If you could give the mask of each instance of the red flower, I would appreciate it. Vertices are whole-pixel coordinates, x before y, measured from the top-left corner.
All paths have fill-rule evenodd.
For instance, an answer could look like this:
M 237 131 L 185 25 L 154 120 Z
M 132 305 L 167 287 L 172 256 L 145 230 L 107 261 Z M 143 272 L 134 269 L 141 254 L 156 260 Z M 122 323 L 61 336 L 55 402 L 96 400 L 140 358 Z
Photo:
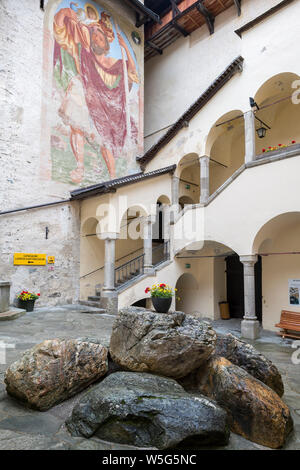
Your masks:
M 162 284 L 164 283 L 160 284 L 160 288 L 165 288 L 166 286 L 166 284 Z
M 297 142 L 294 140 L 293 139 L 292 144 L 295 144 Z
M 151 289 L 148 287 L 145 289 L 145 293 L 148 293 Z
M 283 146 L 281 145 L 283 144 L 278 144 L 279 147 Z
M 40 296 L 40 293 L 38 293 L 37 296 Z
M 262 149 L 263 154 L 266 150 L 265 147 L 264 149 Z
M 268 149 L 269 149 L 273 148 L 269 146 Z

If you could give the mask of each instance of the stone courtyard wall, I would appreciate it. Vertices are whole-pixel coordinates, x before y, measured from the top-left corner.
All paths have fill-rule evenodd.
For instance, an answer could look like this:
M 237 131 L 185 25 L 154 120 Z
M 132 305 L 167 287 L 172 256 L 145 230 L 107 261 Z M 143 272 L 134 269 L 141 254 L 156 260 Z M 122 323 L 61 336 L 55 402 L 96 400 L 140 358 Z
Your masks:
M 66 3 L 55 0 L 45 1 L 44 12 L 40 8 L 40 3 L 35 0 L 28 0 L 24 3 L 17 0 L 3 0 L 0 4 L 0 116 L 0 151 L 1 173 L 0 212 L 34 205 L 50 203 L 70 198 L 70 192 L 78 187 L 98 183 L 111 177 L 102 178 L 98 171 L 92 172 L 89 181 L 76 182 L 52 177 L 43 164 L 50 159 L 50 132 L 52 121 L 48 119 L 52 101 L 52 87 L 45 81 L 45 77 L 53 65 L 53 48 L 47 56 L 48 49 L 45 43 L 45 31 L 47 21 L 53 24 L 53 15 L 59 4 Z M 80 228 L 80 205 L 73 202 L 60 205 L 4 215 L 0 216 L 0 279 L 12 281 L 11 302 L 17 292 L 24 289 L 42 293 L 38 305 L 76 302 L 79 296 Z M 43 266 L 13 266 L 13 254 L 18 253 L 40 253 L 55 257 L 55 264 Z M 131 24 L 134 31 L 135 13 L 120 0 L 113 2 L 114 11 L 120 13 L 119 23 Z M 141 101 L 143 97 L 143 63 L 140 68 L 141 92 Z M 99 2 L 100 7 L 106 8 L 111 2 Z M 143 61 L 143 51 L 136 60 Z M 143 36 L 141 45 L 134 47 L 143 49 Z M 46 226 L 50 231 L 46 240 Z M 56 168 L 56 174 L 60 174 L 60 168 Z M 138 171 L 132 167 L 131 172 Z M 143 117 L 141 111 L 138 116 Z

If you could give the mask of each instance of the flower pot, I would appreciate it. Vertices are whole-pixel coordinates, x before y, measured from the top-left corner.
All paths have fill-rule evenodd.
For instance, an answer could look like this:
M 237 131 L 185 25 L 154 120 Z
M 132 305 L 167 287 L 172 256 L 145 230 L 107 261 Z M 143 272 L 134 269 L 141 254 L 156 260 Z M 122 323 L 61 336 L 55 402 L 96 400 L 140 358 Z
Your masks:
M 32 312 L 34 310 L 34 306 L 35 300 L 23 300 L 19 299 L 19 308 L 24 309 L 28 312 Z
M 170 307 L 172 302 L 172 298 L 154 297 L 152 297 L 152 302 L 153 306 L 158 313 L 167 313 Z

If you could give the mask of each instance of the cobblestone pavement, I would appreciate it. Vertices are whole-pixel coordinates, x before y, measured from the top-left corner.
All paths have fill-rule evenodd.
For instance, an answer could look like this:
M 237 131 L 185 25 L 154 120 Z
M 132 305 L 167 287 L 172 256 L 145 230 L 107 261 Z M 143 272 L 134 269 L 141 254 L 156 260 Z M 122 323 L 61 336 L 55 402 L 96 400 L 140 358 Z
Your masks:
M 0 323 L 0 342 L 11 346 L 6 352 L 6 364 L 2 364 L 4 358 L 0 356 L 0 449 L 37 450 L 103 450 L 132 449 L 132 447 L 102 441 L 96 438 L 86 439 L 70 437 L 64 426 L 64 421 L 69 416 L 74 405 L 80 398 L 85 391 L 69 400 L 60 404 L 45 412 L 40 412 L 28 409 L 11 398 L 6 393 L 3 381 L 6 367 L 19 358 L 25 350 L 46 339 L 59 338 L 98 337 L 104 345 L 108 346 L 112 325 L 114 320 L 113 316 L 93 313 L 93 309 L 81 306 L 68 305 L 63 307 L 41 308 L 15 320 Z M 286 444 L 285 449 L 300 449 L 300 365 L 294 365 L 291 360 L 291 355 L 295 350 L 291 348 L 291 341 L 282 340 L 273 333 L 263 332 L 262 338 L 255 342 L 255 346 L 275 363 L 279 369 L 283 377 L 285 388 L 284 400 L 291 409 L 295 426 L 295 431 Z M 229 444 L 221 449 L 266 449 L 232 433 Z M 238 336 L 240 324 L 237 320 L 213 322 L 216 330 L 221 332 L 229 331 Z

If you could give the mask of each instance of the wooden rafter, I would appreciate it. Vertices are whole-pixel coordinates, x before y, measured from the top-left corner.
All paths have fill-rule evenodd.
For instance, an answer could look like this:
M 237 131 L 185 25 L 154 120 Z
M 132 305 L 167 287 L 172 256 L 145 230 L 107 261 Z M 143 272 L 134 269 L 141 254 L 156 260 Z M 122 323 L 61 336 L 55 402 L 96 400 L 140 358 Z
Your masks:
M 203 3 L 203 0 L 200 0 L 197 4 L 196 6 L 198 10 L 204 17 L 208 27 L 210 34 L 213 34 L 214 32 L 214 24 L 215 18 L 213 14 L 207 9 Z
M 238 15 L 239 17 L 241 14 L 241 0 L 234 0 L 235 5 L 237 9 Z
M 161 55 L 163 54 L 163 50 L 156 45 L 152 42 L 148 40 L 145 44 L 156 51 Z
M 176 0 L 170 0 L 172 7 L 172 15 L 173 17 L 172 22 L 172 26 L 178 31 L 185 37 L 187 37 L 189 34 L 185 29 L 178 24 L 176 20 L 176 16 L 181 13 L 175 1 Z
M 172 22 L 172 26 L 178 31 L 185 37 L 187 37 L 190 33 L 188 32 L 176 22 L 176 19 L 173 19 Z

